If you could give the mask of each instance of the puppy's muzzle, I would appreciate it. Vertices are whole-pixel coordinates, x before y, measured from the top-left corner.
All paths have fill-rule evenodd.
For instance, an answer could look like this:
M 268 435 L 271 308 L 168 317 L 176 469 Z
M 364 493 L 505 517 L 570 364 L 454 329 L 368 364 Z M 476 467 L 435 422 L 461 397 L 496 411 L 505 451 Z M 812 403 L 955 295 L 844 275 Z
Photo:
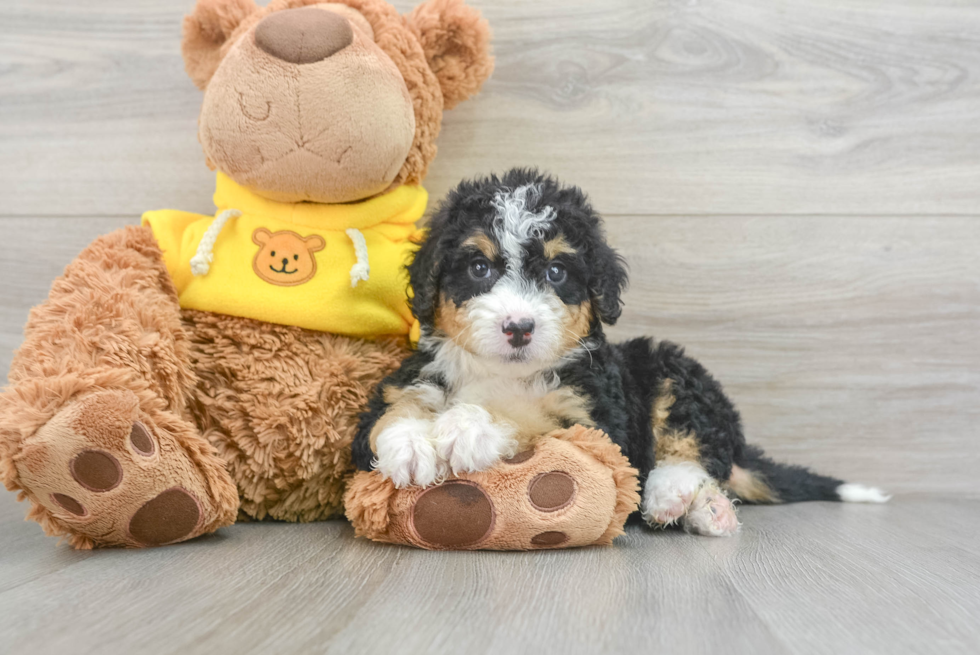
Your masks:
M 523 347 L 530 343 L 534 329 L 534 320 L 525 318 L 518 321 L 509 320 L 505 320 L 502 326 L 502 331 L 508 338 L 508 342 L 512 347 L 517 348 Z

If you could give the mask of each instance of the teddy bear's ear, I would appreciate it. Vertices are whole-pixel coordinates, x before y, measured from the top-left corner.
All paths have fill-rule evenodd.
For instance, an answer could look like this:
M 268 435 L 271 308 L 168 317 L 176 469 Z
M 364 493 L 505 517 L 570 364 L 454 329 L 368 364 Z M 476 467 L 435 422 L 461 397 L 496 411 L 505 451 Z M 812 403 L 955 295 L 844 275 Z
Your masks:
M 490 27 L 477 10 L 468 6 L 461 0 L 427 0 L 412 11 L 405 19 L 408 25 L 416 34 L 420 41 L 429 65 L 439 80 L 444 100 L 444 108 L 449 109 L 477 92 L 493 70 L 493 59 L 490 53 Z
M 187 73 L 198 87 L 203 90 L 220 64 L 222 46 L 243 20 L 256 11 L 258 7 L 253 0 L 198 0 L 193 12 L 184 18 L 183 27 L 182 53 Z

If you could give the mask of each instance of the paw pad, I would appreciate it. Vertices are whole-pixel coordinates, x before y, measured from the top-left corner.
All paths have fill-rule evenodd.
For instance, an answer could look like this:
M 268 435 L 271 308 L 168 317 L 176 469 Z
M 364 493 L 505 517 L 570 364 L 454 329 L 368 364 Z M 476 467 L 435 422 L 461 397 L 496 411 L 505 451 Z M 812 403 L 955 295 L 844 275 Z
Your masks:
M 76 456 L 70 463 L 70 471 L 72 476 L 79 485 L 91 491 L 98 492 L 105 492 L 116 488 L 122 480 L 122 468 L 117 459 L 108 453 L 98 450 L 85 450 Z
M 508 459 L 503 461 L 508 464 L 515 465 L 525 462 L 533 457 L 535 453 L 534 449 L 529 449 L 518 454 Z
M 530 544 L 537 546 L 557 546 L 562 544 L 568 540 L 568 536 L 566 533 L 559 531 L 547 531 L 536 535 L 531 540 Z
M 465 481 L 449 481 L 438 486 L 432 487 L 422 492 L 417 499 L 412 514 L 412 520 L 416 533 L 425 541 L 435 546 L 456 548 L 473 545 L 483 540 L 493 529 L 495 516 L 492 504 L 484 491 L 476 485 Z
M 197 501 L 185 490 L 178 488 L 173 488 L 161 493 L 143 505 L 133 516 L 129 524 L 129 534 L 142 545 L 157 546 L 177 541 L 190 535 L 197 527 L 201 517 L 201 510 Z
M 452 480 L 426 489 L 419 494 L 412 509 L 412 524 L 417 535 L 430 545 L 445 548 L 460 548 L 477 546 L 492 535 L 495 524 L 495 508 L 488 495 L 477 482 L 465 480 Z M 550 513 L 568 506 L 575 500 L 577 486 L 573 476 L 561 471 L 551 471 L 537 474 L 526 485 L 526 500 L 537 512 Z M 530 538 L 529 543 L 531 547 L 557 547 L 569 541 L 569 535 L 562 531 L 552 530 L 538 533 Z M 533 458 L 536 450 L 530 449 L 504 461 L 512 465 L 522 464 Z
M 576 486 L 573 478 L 567 473 L 556 471 L 539 474 L 530 482 L 528 489 L 528 496 L 531 503 L 537 510 L 545 512 L 554 512 L 568 505 L 574 500 Z
M 84 507 L 75 499 L 62 493 L 52 493 L 52 499 L 56 504 L 72 514 L 79 516 L 83 516 L 87 513 Z
M 153 455 L 155 451 L 155 444 L 147 428 L 140 422 L 135 422 L 132 427 L 130 438 L 130 442 L 136 452 L 141 455 L 148 457 Z

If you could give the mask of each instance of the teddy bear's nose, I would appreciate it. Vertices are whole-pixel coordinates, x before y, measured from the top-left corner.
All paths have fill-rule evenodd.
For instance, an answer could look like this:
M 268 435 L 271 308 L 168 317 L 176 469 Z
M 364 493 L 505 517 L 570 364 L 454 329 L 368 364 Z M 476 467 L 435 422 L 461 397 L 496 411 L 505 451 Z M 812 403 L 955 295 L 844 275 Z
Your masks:
M 351 44 L 353 40 L 353 32 L 349 21 L 335 12 L 314 7 L 305 7 L 276 11 L 262 20 L 256 28 L 255 37 L 256 45 L 265 52 L 279 59 L 296 64 L 306 64 L 322 61 Z

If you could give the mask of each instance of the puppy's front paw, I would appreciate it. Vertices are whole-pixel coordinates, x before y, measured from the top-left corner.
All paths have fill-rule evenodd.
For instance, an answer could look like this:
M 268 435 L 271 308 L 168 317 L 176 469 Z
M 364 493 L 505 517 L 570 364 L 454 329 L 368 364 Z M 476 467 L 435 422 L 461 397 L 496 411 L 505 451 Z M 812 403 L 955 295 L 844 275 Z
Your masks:
M 396 488 L 403 488 L 413 484 L 427 486 L 433 483 L 439 475 L 439 465 L 434 447 L 430 438 L 431 422 L 419 419 L 404 419 L 394 423 L 379 434 L 376 443 L 377 452 L 376 467 L 384 476 L 391 479 Z
M 448 464 L 454 474 L 483 471 L 492 466 L 501 459 L 516 454 L 517 443 L 509 426 L 493 422 L 491 415 L 480 406 L 465 404 L 455 406 L 440 416 L 435 423 L 436 450 L 439 457 Z

